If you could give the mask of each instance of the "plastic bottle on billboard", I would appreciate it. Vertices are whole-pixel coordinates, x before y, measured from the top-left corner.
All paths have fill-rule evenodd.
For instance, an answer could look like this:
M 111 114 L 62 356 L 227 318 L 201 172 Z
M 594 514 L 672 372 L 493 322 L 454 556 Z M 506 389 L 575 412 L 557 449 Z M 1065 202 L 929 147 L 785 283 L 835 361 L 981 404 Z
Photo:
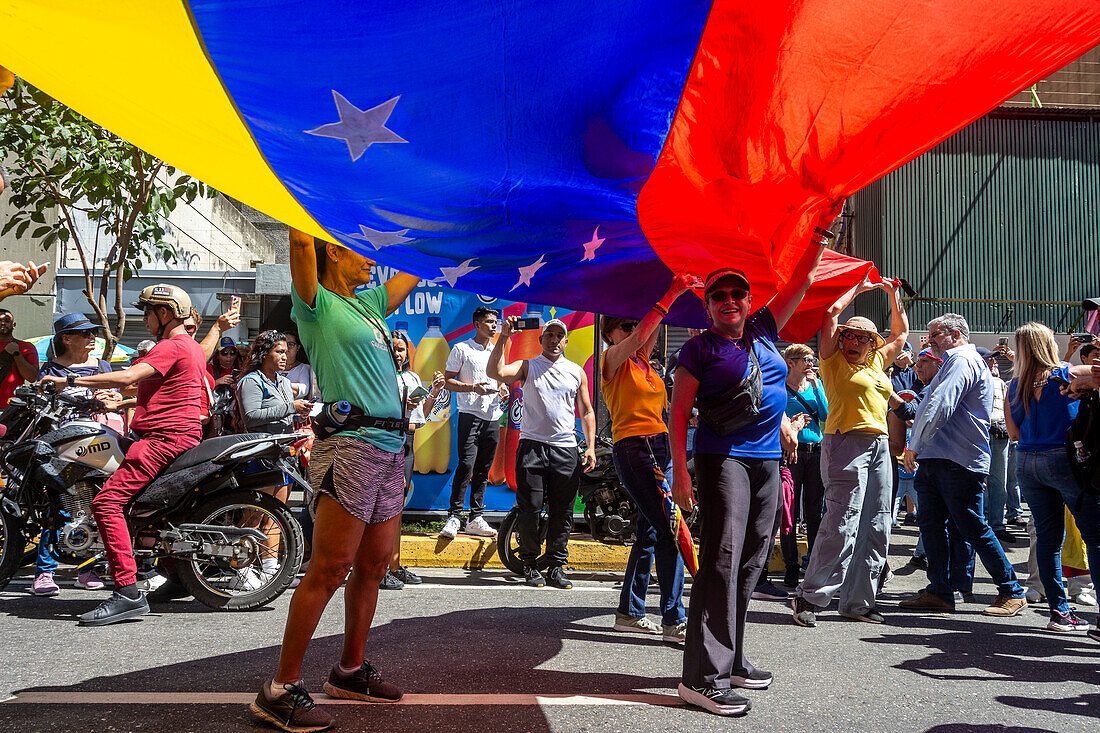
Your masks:
M 509 487 L 515 490 L 517 486 L 515 459 L 518 445 L 522 415 L 522 389 L 518 382 L 511 385 L 508 418 L 508 423 L 503 435 L 505 477 Z M 510 338 L 508 362 L 533 358 L 541 353 L 541 345 L 538 341 L 542 328 L 521 331 Z M 524 318 L 538 317 L 541 325 L 544 321 L 542 309 L 528 305 Z
M 451 410 L 450 393 L 444 389 L 428 417 L 428 423 L 417 430 L 414 437 L 414 471 L 421 474 L 434 473 L 446 473 L 449 469 L 451 445 L 450 414 Z M 412 363 L 413 369 L 427 385 L 435 372 L 445 370 L 450 348 L 441 330 L 441 317 L 427 317 L 428 330 L 417 346 Z

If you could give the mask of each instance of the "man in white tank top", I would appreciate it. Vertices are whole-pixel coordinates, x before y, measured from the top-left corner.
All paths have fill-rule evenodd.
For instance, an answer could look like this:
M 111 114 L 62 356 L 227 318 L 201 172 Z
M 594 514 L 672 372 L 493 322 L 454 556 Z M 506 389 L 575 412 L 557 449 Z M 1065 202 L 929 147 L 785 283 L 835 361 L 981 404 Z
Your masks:
M 499 338 L 489 359 L 487 373 L 490 378 L 507 383 L 519 381 L 523 389 L 523 407 L 520 436 L 516 457 L 518 524 L 520 538 L 519 557 L 523 561 L 525 581 L 529 586 L 542 587 L 548 582 L 555 587 L 566 589 L 573 587 L 561 568 L 569 558 L 567 545 L 581 470 L 590 471 L 595 465 L 595 416 L 588 393 L 587 379 L 582 367 L 562 356 L 569 339 L 567 329 L 562 321 L 554 318 L 544 326 L 539 340 L 543 352 L 536 358 L 503 364 L 504 345 L 514 332 L 518 317 L 505 319 Z M 548 512 L 547 546 L 544 558 L 539 558 L 538 518 L 545 500 Z M 586 446 L 583 456 L 579 454 L 575 433 L 575 415 L 580 415 Z M 538 568 L 541 564 L 549 568 L 545 580 Z

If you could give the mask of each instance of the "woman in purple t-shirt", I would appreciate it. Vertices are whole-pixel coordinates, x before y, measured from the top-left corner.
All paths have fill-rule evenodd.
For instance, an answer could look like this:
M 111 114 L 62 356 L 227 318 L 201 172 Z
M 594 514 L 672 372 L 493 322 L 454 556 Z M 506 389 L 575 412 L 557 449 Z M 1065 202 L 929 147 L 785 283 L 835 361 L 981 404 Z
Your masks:
M 695 508 L 686 458 L 687 422 L 698 397 L 700 404 L 742 382 L 753 366 L 750 348 L 759 366 L 763 384 L 758 420 L 727 435 L 721 435 L 701 420 L 696 434 L 694 456 L 699 502 L 703 521 L 698 570 L 691 592 L 682 680 L 677 691 L 686 702 L 722 716 L 747 712 L 751 703 L 730 687 L 765 689 L 772 681 L 771 673 L 755 668 L 742 654 L 746 614 L 751 593 L 765 566 L 780 493 L 779 461 L 781 457 L 780 430 L 784 420 L 786 364 L 774 345 L 779 331 L 791 317 L 813 279 L 828 232 L 818 228 L 814 243 L 809 247 L 786 285 L 766 306 L 753 313 L 749 282 L 741 271 L 725 267 L 708 275 L 703 298 L 712 327 L 687 342 L 682 348 L 674 378 L 670 423 L 674 500 L 686 513 Z

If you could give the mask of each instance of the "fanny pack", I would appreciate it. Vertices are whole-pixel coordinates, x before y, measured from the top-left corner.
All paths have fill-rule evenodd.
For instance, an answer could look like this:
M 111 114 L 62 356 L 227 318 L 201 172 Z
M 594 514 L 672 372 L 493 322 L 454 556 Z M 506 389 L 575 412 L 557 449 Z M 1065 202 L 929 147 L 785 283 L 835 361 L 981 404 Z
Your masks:
M 365 428 L 374 428 L 404 434 L 408 429 L 408 420 L 404 418 L 384 418 L 367 415 L 359 406 L 352 405 L 347 419 L 341 425 L 335 425 L 322 417 L 328 414 L 328 402 L 320 412 L 315 416 L 310 416 L 310 424 L 316 439 L 325 439 L 340 432 L 355 431 Z
M 762 376 L 758 360 L 749 340 L 748 351 L 750 362 L 749 371 L 741 382 L 718 394 L 703 398 L 697 397 L 696 402 L 700 419 L 706 427 L 719 436 L 730 436 L 745 427 L 759 420 L 763 388 Z

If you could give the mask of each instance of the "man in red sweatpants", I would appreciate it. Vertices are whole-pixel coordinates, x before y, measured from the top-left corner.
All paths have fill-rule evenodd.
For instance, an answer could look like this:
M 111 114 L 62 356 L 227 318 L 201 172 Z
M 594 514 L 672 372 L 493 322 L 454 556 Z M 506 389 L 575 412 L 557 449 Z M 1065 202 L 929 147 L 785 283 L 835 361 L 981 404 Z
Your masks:
M 144 614 L 149 610 L 148 602 L 136 584 L 136 566 L 130 534 L 124 512 L 126 504 L 181 454 L 201 442 L 200 405 L 204 388 L 205 356 L 201 347 L 186 331 L 183 323 L 191 309 L 190 298 L 183 290 L 174 286 L 159 284 L 143 289 L 135 306 L 143 310 L 146 328 L 159 340 L 150 352 L 124 371 L 80 377 L 44 377 L 43 381 L 94 388 L 118 388 L 137 383 L 136 407 L 131 429 L 139 438 L 130 448 L 122 465 L 111 475 L 93 502 L 93 513 L 113 571 L 115 590 L 111 597 L 93 610 L 78 617 L 81 625 L 101 626 Z

